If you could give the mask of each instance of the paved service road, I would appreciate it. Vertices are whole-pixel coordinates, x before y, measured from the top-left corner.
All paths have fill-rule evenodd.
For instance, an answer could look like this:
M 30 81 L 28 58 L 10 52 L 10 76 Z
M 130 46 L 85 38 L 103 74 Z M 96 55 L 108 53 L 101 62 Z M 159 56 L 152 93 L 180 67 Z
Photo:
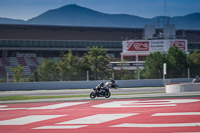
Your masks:
M 0 96 L 15 96 L 19 95 L 28 96 L 54 96 L 71 95 L 87 95 L 93 90 L 91 89 L 70 89 L 66 90 L 43 90 L 27 91 L 2 91 L 0 92 Z M 142 88 L 126 88 L 110 89 L 111 93 L 114 94 L 125 94 L 142 93 L 149 93 L 160 92 L 164 92 L 164 87 L 144 87 Z
M 73 133 L 124 133 L 187 133 L 195 133 L 200 132 L 200 97 L 192 97 L 168 98 L 123 99 L 113 100 L 92 100 L 76 101 L 54 102 L 32 103 L 4 104 L 0 104 L 0 131 L 3 133 Z

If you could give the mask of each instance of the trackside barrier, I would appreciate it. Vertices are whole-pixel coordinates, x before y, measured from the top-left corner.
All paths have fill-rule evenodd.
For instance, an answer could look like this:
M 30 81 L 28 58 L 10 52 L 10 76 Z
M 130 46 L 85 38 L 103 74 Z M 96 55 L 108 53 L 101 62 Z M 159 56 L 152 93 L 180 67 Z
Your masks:
M 106 82 L 106 80 L 100 80 L 98 81 L 66 81 L 48 82 L 31 82 L 13 83 L 0 83 L 0 90 L 40 90 L 60 89 L 86 89 L 95 87 L 95 86 L 101 82 Z M 164 79 L 166 80 L 158 79 L 147 79 L 143 80 L 116 80 L 116 81 L 120 88 L 137 87 L 160 87 L 165 85 L 165 83 L 188 83 L 192 81 L 192 79 Z
M 172 93 L 187 92 L 191 92 L 200 91 L 200 83 L 182 83 L 178 84 L 167 84 L 165 85 L 165 89 L 166 93 Z

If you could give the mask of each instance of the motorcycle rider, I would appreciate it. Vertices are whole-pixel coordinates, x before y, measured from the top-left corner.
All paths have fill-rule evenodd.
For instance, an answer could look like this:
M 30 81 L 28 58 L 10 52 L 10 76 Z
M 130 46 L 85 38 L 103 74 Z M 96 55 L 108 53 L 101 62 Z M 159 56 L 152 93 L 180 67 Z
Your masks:
M 97 88 L 97 91 L 103 90 L 104 88 L 104 83 L 102 81 L 101 83 L 97 85 L 96 90 Z
M 108 92 L 110 87 L 105 83 L 105 85 L 102 81 L 97 87 L 97 91 L 100 92 L 102 90 L 106 90 L 104 91 Z
M 105 85 L 109 87 L 110 88 L 116 88 L 114 89 L 118 88 L 118 86 L 115 81 L 115 80 L 111 78 L 110 81 L 105 83 Z
M 199 83 L 200 82 L 200 78 L 197 74 L 197 76 L 195 76 L 195 80 L 194 78 L 192 82 L 195 83 Z

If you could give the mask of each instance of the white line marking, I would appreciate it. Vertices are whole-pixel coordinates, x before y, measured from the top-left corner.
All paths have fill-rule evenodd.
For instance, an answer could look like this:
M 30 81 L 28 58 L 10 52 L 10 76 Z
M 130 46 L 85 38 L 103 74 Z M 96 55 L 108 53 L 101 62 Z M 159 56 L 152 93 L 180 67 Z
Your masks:
M 150 102 L 148 101 L 113 101 L 115 102 L 110 102 L 97 105 L 92 106 L 92 107 L 105 108 L 119 108 L 134 107 L 154 107 L 169 106 L 176 106 L 176 104 L 171 104 L 163 103 L 159 102 L 161 103 L 141 103 L 144 102 Z
M 68 103 L 63 103 L 50 105 L 38 107 L 23 108 L 0 108 L 0 110 L 16 110 L 25 109 L 29 110 L 42 109 L 54 109 L 66 107 L 77 105 L 88 103 L 90 102 L 66 102 Z
M 0 105 L 0 108 L 9 107 L 6 105 Z
M 0 110 L 17 110 L 24 109 L 28 109 L 26 108 L 0 108 Z
M 76 129 L 88 126 L 86 125 L 72 125 L 68 126 L 45 126 L 34 128 L 32 129 Z
M 127 117 L 139 114 L 137 113 L 134 113 L 130 114 L 99 114 L 90 116 L 77 119 L 63 122 L 59 123 L 56 124 L 98 124 L 114 120 Z
M 41 121 L 55 118 L 65 116 L 67 115 L 29 115 L 31 116 L 27 116 L 13 119 L 0 121 L 0 125 L 23 125 L 32 123 Z
M 116 125 L 110 127 L 148 127 L 146 128 L 155 127 L 187 127 L 196 126 L 200 126 L 200 122 L 198 123 L 177 123 L 163 124 L 158 124 L 160 123 L 154 124 L 141 124 L 127 123 Z
M 200 115 L 200 112 L 184 112 L 180 113 L 157 113 L 151 116 L 168 116 L 181 115 Z
M 66 102 L 68 103 L 63 103 L 51 105 L 39 107 L 34 107 L 28 108 L 29 110 L 36 109 L 54 109 L 66 107 L 77 105 L 88 103 L 89 102 Z
M 118 108 L 135 107 L 154 107 L 171 106 L 178 106 L 175 104 L 184 103 L 199 102 L 200 100 L 198 99 L 167 99 L 165 100 L 152 100 L 136 101 L 117 101 L 105 103 L 97 105 L 92 106 L 92 107 L 105 108 Z

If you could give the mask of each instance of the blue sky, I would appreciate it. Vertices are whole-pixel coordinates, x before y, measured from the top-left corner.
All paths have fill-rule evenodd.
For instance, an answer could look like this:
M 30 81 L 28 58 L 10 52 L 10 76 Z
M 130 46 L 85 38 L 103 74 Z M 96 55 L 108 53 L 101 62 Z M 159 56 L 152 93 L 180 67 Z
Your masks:
M 150 18 L 157 16 L 164 15 L 165 13 L 164 3 L 165 0 L 0 0 L 0 17 L 2 17 L 20 19 L 26 20 L 37 16 L 46 11 L 50 9 L 55 9 L 68 4 L 75 4 L 95 10 L 106 13 L 115 14 L 127 14 L 136 15 L 141 17 Z M 200 0 L 166 0 L 167 6 L 167 10 L 166 14 L 170 16 L 181 16 L 195 12 L 200 12 Z

